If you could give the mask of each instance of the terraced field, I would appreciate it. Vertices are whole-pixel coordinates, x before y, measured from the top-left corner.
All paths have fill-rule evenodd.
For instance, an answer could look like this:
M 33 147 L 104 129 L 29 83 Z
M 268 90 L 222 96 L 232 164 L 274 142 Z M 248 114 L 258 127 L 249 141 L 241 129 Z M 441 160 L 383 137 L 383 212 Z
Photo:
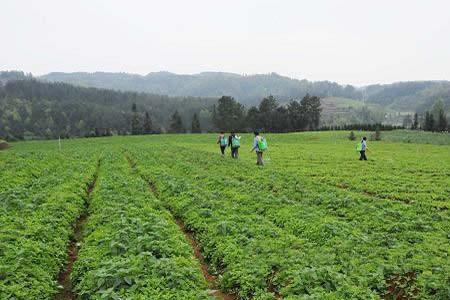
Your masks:
M 6 151 L 0 152 L 1 183 L 0 198 L 0 299 L 450 299 L 450 147 L 445 136 L 438 136 L 436 145 L 420 143 L 421 136 L 400 143 L 402 132 L 385 133 L 387 141 L 369 142 L 368 161 L 359 161 L 354 143 L 345 139 L 347 131 L 291 134 L 267 135 L 270 150 L 265 154 L 266 164 L 263 168 L 256 167 L 254 154 L 250 152 L 252 137 L 244 134 L 238 160 L 220 157 L 215 135 L 169 135 L 88 139 L 64 141 L 60 153 L 54 141 L 18 143 Z M 427 135 L 427 143 L 434 140 Z

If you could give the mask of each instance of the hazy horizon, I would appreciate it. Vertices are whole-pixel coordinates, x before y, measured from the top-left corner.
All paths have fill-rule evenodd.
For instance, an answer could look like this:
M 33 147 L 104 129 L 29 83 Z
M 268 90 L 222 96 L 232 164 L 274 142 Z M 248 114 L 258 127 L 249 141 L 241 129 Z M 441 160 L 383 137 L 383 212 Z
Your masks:
M 162 3 L 154 1 L 106 1 L 102 0 L 70 2 L 5 0 L 0 11 L 0 33 L 6 46 L 1 49 L 0 70 L 20 70 L 37 76 L 53 72 L 120 72 L 143 75 L 153 72 L 164 71 L 179 74 L 195 74 L 205 72 L 223 72 L 249 75 L 275 73 L 292 78 L 319 81 L 325 80 L 358 86 L 405 81 L 450 80 L 450 32 L 450 2 L 438 0 L 425 1 L 361 1 L 351 0 L 344 3 L 323 0 L 312 3 L 304 1 L 236 1 L 221 3 L 210 1 L 166 1 Z

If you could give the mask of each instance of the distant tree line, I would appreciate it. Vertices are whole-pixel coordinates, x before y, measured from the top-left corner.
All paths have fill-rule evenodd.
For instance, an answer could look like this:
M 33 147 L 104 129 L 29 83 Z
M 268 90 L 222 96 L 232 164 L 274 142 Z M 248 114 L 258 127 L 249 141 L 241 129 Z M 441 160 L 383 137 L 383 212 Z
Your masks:
M 439 100 L 434 103 L 434 104 L 431 110 L 427 110 L 424 114 L 415 113 L 413 117 L 409 114 L 404 117 L 403 122 L 403 127 L 414 130 L 419 130 L 438 132 L 450 131 L 449 122 L 445 110 L 443 102 Z
M 233 98 L 228 96 L 222 96 L 212 108 L 212 120 L 215 129 L 228 132 L 247 132 L 256 130 L 260 130 L 266 132 L 284 132 L 308 130 L 314 130 L 319 129 L 321 108 L 319 98 L 314 96 L 307 95 L 299 101 L 293 99 L 286 105 L 280 105 L 275 97 L 269 96 L 263 99 L 258 106 L 253 106 L 247 109 Z M 177 109 L 171 116 L 167 133 L 185 133 L 188 131 Z M 143 129 L 139 121 L 134 103 L 132 107 L 133 117 L 131 121 L 132 134 L 143 134 Z M 191 125 L 190 132 L 194 133 L 198 133 L 202 132 L 201 124 L 197 114 L 194 113 L 191 120 Z
M 319 130 L 323 131 L 338 130 L 348 130 L 375 131 L 379 130 L 384 131 L 390 131 L 400 129 L 404 129 L 404 127 L 402 126 L 397 126 L 388 124 L 374 123 L 372 124 L 350 124 L 334 126 L 322 126 Z

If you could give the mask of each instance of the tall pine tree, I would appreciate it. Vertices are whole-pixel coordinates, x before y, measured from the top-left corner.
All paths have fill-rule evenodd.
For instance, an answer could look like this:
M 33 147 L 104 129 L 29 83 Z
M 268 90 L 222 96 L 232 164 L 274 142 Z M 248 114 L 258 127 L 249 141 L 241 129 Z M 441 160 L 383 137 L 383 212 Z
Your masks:
M 199 119 L 196 113 L 195 112 L 192 119 L 191 132 L 194 133 L 201 133 L 201 128 Z
M 414 116 L 412 125 L 411 129 L 415 130 L 419 129 L 419 126 L 418 113 L 415 113 Z
M 185 129 L 180 115 L 177 109 L 171 117 L 169 131 L 169 133 L 185 133 Z
M 442 132 L 447 130 L 447 121 L 446 114 L 444 109 L 444 105 L 442 101 L 443 100 L 437 100 L 433 106 L 433 111 L 432 116 L 433 114 L 435 121 L 434 128 L 437 132 L 438 131 Z
M 145 113 L 143 127 L 143 133 L 146 134 L 151 134 L 153 131 L 153 127 L 151 118 L 148 112 L 146 111 Z
M 131 129 L 131 133 L 132 135 L 136 135 L 140 134 L 142 130 L 141 130 L 138 113 L 137 111 L 137 107 L 135 103 L 133 103 L 132 106 L 132 112 Z
M 425 131 L 434 131 L 434 119 L 433 114 L 428 111 L 426 111 L 425 116 L 425 122 L 423 127 Z

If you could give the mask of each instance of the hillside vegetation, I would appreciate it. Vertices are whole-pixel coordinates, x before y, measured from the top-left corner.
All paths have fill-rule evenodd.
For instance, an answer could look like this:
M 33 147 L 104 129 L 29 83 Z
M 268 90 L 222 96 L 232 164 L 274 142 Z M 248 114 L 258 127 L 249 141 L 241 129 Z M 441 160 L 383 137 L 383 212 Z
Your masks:
M 180 96 L 219 97 L 223 95 L 232 96 L 245 105 L 255 104 L 263 98 L 269 95 L 273 95 L 281 101 L 287 101 L 293 98 L 301 98 L 308 93 L 324 98 L 328 97 L 345 98 L 360 100 L 364 99 L 370 103 L 379 104 L 386 108 L 401 112 L 422 112 L 430 108 L 437 99 L 441 99 L 448 109 L 450 105 L 450 81 L 430 81 L 402 82 L 380 85 L 371 85 L 360 88 L 349 85 L 341 85 L 334 82 L 326 81 L 313 82 L 306 80 L 299 80 L 279 75 L 275 73 L 251 75 L 242 75 L 230 73 L 214 72 L 209 72 L 191 75 L 182 75 L 166 72 L 156 72 L 143 76 L 134 74 L 97 72 L 95 73 L 49 73 L 38 78 L 49 81 L 60 81 L 83 86 L 135 91 Z

